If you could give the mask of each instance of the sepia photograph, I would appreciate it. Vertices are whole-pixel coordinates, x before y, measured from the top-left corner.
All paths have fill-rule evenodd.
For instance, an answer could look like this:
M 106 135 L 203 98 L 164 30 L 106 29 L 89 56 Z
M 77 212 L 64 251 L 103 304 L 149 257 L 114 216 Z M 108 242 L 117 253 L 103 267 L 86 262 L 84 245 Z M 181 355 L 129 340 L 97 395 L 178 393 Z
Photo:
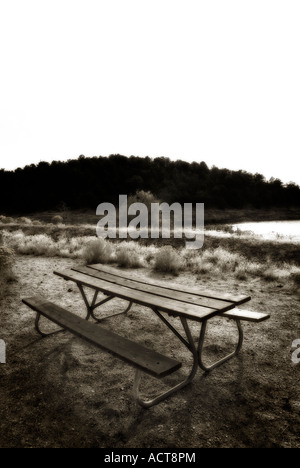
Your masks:
M 201 448 L 300 448 L 300 60 L 300 3 L 295 0 L 151 0 L 26 0 L 0 0 L 0 448 L 100 448 L 100 462 L 133 465 L 164 463 L 199 464 Z

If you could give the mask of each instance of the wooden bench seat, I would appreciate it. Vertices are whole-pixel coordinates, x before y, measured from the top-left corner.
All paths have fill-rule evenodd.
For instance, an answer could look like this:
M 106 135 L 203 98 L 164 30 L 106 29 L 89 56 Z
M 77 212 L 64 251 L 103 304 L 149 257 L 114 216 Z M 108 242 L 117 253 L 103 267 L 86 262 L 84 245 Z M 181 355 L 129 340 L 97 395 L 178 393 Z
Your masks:
M 23 299 L 22 302 L 38 313 L 77 336 L 105 350 L 137 368 L 157 378 L 164 377 L 176 371 L 181 367 L 181 363 L 146 347 L 121 336 L 99 325 L 87 321 L 41 297 L 30 297 L 32 298 Z
M 225 312 L 222 315 L 227 318 L 232 319 L 236 319 L 244 321 L 255 322 L 261 322 L 266 320 L 270 318 L 269 314 L 252 311 L 243 310 L 241 309 L 235 308 L 235 309 Z

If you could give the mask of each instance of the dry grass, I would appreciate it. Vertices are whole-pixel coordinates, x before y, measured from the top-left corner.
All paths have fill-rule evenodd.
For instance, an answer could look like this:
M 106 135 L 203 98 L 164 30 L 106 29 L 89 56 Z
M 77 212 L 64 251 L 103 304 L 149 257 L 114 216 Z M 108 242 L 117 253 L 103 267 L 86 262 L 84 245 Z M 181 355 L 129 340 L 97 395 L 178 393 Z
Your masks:
M 53 216 L 51 220 L 52 223 L 55 224 L 61 224 L 63 223 L 63 219 L 62 216 L 58 215 L 54 216 Z
M 121 246 L 117 249 L 115 260 L 117 264 L 121 267 L 126 268 L 139 268 L 145 266 L 143 262 L 142 258 L 137 251 L 136 252 L 133 248 L 129 249 Z
M 95 239 L 89 242 L 83 250 L 82 255 L 84 259 L 87 264 L 104 263 L 108 263 L 112 261 L 113 250 L 110 244 L 100 237 L 99 239 Z
M 179 274 L 180 270 L 184 270 L 184 262 L 181 255 L 173 248 L 171 246 L 167 246 L 160 249 L 158 253 L 156 254 L 155 259 L 154 268 L 156 271 L 170 273 L 175 274 L 173 275 Z
M 11 232 L 5 231 L 2 232 L 4 245 L 13 249 L 17 253 L 23 255 L 31 255 L 51 257 L 54 256 L 70 258 L 84 258 L 84 251 L 91 241 L 95 241 L 95 237 L 91 236 L 79 237 L 73 237 L 71 238 L 63 234 L 56 240 L 52 237 L 46 234 L 27 235 L 21 230 Z
M 15 280 L 15 275 L 13 271 L 14 255 L 13 250 L 6 247 L 0 245 L 0 299 L 5 297 L 9 283 Z
M 26 217 L 22 217 L 18 219 L 18 222 L 22 224 L 28 224 L 28 225 L 32 224 L 32 223 L 31 219 L 30 219 Z
M 263 244 L 254 237 L 249 239 L 248 244 L 245 239 L 212 238 L 207 235 L 203 249 L 195 251 L 186 249 L 182 247 L 176 249 L 170 246 L 159 247 L 155 244 L 145 245 L 136 241 L 130 241 L 116 242 L 95 238 L 95 236 L 79 235 L 79 227 L 70 230 L 52 226 L 49 227 L 51 234 L 27 234 L 23 230 L 3 230 L 2 234 L 4 246 L 21 255 L 54 256 L 69 258 L 82 258 L 87 264 L 98 263 L 115 263 L 119 266 L 127 268 L 145 267 L 152 268 L 157 271 L 177 275 L 182 271 L 190 272 L 196 275 L 207 276 L 207 278 L 228 275 L 244 282 L 249 278 L 263 278 L 266 282 L 275 281 L 299 287 L 300 266 L 297 262 L 297 256 L 290 255 L 295 261 L 291 261 L 288 255 L 288 245 L 269 242 Z M 297 250 L 298 246 L 291 244 L 290 248 L 292 253 Z M 281 259 L 287 257 L 287 262 Z

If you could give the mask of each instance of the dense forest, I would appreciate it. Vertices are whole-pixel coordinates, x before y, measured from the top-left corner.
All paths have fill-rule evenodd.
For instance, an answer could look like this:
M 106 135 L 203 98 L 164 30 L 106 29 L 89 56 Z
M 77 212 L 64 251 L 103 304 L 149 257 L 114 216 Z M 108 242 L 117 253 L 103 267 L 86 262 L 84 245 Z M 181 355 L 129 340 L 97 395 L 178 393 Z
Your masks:
M 267 180 L 260 174 L 253 174 L 243 171 L 234 171 L 215 167 L 209 168 L 205 162 L 189 163 L 179 160 L 175 161 L 162 157 L 157 158 L 114 155 L 107 157 L 88 157 L 81 156 L 77 159 L 61 162 L 53 161 L 52 163 L 42 162 L 36 165 L 31 165 L 11 171 L 0 170 L 0 210 L 1 214 L 18 213 L 29 213 L 46 210 L 55 210 L 64 205 L 71 209 L 95 209 L 99 203 L 106 202 L 117 203 L 119 194 L 133 194 L 138 190 L 150 191 L 159 199 L 166 202 L 195 203 L 204 202 L 207 208 L 243 208 L 300 207 L 300 187 L 292 183 L 285 185 L 278 179 Z

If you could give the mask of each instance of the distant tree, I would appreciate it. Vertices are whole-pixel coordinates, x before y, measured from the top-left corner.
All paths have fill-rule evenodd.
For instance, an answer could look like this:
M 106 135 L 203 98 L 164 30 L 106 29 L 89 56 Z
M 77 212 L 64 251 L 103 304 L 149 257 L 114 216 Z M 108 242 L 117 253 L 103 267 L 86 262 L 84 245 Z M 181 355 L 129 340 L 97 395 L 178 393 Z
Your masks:
M 36 165 L 32 164 L 12 171 L 0 170 L 0 214 L 16 213 L 21 214 L 46 210 L 56 210 L 62 199 L 69 209 L 94 209 L 101 202 L 118 203 L 119 194 L 125 194 L 137 196 L 138 192 L 155 194 L 155 199 L 170 202 L 191 203 L 204 202 L 206 207 L 229 208 L 240 208 L 248 206 L 261 207 L 300 207 L 300 187 L 293 183 L 285 185 L 278 179 L 273 178 L 268 181 L 260 174 L 251 174 L 245 171 L 234 171 L 214 166 L 210 169 L 204 161 L 188 163 L 182 160 L 172 161 L 164 156 L 156 158 L 131 156 L 127 157 L 117 154 L 106 157 L 86 157 L 82 154 L 76 159 L 64 162 L 56 161 L 50 163 L 42 161 Z

